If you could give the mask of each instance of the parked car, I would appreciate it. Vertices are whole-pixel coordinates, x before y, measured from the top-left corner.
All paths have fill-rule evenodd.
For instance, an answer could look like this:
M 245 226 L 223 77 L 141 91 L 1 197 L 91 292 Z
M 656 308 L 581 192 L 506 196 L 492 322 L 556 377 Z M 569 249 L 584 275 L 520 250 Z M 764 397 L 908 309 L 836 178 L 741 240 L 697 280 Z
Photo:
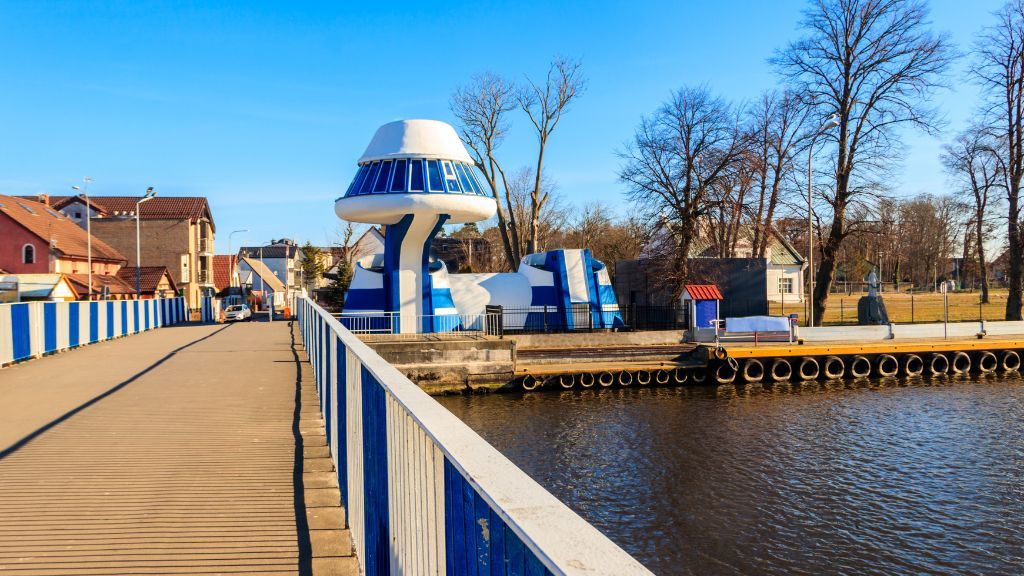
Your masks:
M 248 321 L 252 319 L 252 312 L 248 306 L 244 304 L 232 305 L 225 309 L 225 321 L 231 322 L 232 321 Z

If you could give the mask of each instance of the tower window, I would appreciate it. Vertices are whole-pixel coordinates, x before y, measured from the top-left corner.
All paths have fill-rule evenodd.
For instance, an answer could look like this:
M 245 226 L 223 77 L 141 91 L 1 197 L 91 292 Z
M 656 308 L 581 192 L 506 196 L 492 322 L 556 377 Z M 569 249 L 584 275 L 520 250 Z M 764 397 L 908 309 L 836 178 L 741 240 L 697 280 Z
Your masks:
M 353 195 L 358 194 L 367 175 L 370 169 L 370 165 L 367 164 L 360 167 L 358 172 L 349 189 L 346 195 Z
M 374 162 L 371 166 L 370 170 L 360 189 L 359 193 L 363 194 L 371 192 L 375 181 L 380 170 L 380 162 Z
M 433 192 L 444 192 L 439 166 L 440 162 L 436 160 L 427 161 L 429 173 L 429 180 L 430 190 Z
M 457 164 L 456 166 L 460 181 L 462 185 L 463 191 L 469 193 L 478 193 L 478 191 L 473 188 L 471 181 L 467 175 L 467 171 L 469 168 L 461 164 Z
M 376 184 L 373 189 L 373 192 L 383 192 L 387 191 L 387 186 L 393 164 L 391 160 L 382 162 L 379 175 L 377 179 Z
M 411 174 L 409 192 L 420 192 L 424 190 L 423 161 L 421 160 L 410 160 L 410 168 Z
M 448 161 L 444 161 L 443 164 L 448 192 L 460 192 L 460 187 L 452 163 Z
M 23 248 L 23 263 L 28 264 L 33 264 L 36 262 L 35 253 L 35 247 L 31 244 L 26 244 Z
M 395 163 L 394 173 L 390 189 L 391 192 L 401 192 L 405 190 L 406 184 L 406 172 L 407 160 L 397 160 Z

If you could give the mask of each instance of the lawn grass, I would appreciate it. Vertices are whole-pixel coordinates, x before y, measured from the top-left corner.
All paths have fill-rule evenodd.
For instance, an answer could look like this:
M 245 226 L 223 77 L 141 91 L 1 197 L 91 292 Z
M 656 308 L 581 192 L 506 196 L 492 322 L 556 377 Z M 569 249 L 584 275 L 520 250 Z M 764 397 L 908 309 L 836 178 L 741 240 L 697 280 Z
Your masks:
M 944 317 L 943 294 L 927 292 L 914 294 L 904 293 L 886 293 L 882 295 L 891 323 L 903 323 L 942 322 Z M 990 303 L 979 306 L 980 292 L 960 292 L 948 294 L 949 322 L 978 321 L 980 316 L 987 320 L 1004 320 L 1005 313 L 1007 290 L 990 290 Z M 831 294 L 827 302 L 823 323 L 827 325 L 856 324 L 857 318 L 857 303 L 864 293 L 855 293 L 851 295 Z M 770 302 L 770 315 L 797 313 L 802 325 L 806 319 L 806 310 L 803 303 L 783 304 Z

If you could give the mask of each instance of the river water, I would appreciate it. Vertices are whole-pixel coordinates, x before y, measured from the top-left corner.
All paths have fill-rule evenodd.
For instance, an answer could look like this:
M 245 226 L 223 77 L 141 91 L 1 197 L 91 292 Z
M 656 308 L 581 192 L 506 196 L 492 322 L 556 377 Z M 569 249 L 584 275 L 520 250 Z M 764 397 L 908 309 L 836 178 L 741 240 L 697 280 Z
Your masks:
M 979 378 L 792 385 L 622 389 L 444 397 L 440 401 L 541 484 L 657 574 L 1003 574 L 1024 575 L 1024 381 L 1017 375 Z

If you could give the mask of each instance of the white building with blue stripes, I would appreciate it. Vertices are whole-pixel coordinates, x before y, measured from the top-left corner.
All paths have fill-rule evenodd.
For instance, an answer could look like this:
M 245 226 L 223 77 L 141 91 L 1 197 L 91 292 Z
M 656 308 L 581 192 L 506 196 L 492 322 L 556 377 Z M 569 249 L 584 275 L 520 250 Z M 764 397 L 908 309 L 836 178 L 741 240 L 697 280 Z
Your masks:
M 403 120 L 380 126 L 358 163 L 359 169 L 345 195 L 336 201 L 336 215 L 347 221 L 386 225 L 383 253 L 360 257 L 346 297 L 343 322 L 360 326 L 404 333 L 431 332 L 458 329 L 492 305 L 522 312 L 506 318 L 506 329 L 530 328 L 535 325 L 561 325 L 570 329 L 581 322 L 596 328 L 610 328 L 623 325 L 605 264 L 595 260 L 587 249 L 555 250 L 526 256 L 515 274 L 449 274 L 443 262 L 430 256 L 431 242 L 444 225 L 480 221 L 492 217 L 498 209 L 495 200 L 478 179 L 474 163 L 451 125 L 433 120 Z

